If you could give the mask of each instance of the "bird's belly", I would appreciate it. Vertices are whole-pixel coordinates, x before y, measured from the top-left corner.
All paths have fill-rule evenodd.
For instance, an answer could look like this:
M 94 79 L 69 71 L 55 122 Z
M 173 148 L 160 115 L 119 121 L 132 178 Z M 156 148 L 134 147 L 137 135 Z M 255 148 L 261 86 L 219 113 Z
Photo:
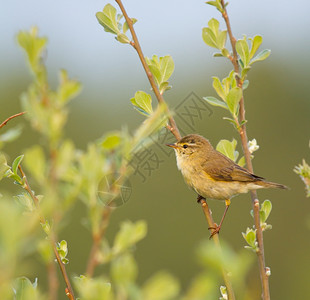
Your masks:
M 245 182 L 229 181 L 223 181 L 215 180 L 204 173 L 200 173 L 196 173 L 186 174 L 183 173 L 186 183 L 200 195 L 206 198 L 216 199 L 220 200 L 224 200 L 229 199 L 235 195 L 242 193 L 246 193 L 250 190 L 262 188 L 262 186 L 257 185 L 254 183 Z

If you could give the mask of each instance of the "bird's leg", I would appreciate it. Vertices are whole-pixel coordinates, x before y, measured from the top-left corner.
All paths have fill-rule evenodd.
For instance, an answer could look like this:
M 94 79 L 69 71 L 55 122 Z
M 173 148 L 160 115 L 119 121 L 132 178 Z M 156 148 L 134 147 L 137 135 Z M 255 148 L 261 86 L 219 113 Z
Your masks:
M 200 203 L 201 200 L 207 200 L 205 198 L 198 194 L 197 199 L 197 203 Z
M 216 227 L 210 227 L 207 229 L 212 229 L 213 231 L 210 236 L 210 240 L 215 234 L 218 234 L 220 230 L 226 214 L 230 205 L 231 202 L 230 199 L 226 199 L 228 200 L 225 200 L 225 206 L 226 204 L 225 210 L 219 225 L 216 224 L 215 223 Z

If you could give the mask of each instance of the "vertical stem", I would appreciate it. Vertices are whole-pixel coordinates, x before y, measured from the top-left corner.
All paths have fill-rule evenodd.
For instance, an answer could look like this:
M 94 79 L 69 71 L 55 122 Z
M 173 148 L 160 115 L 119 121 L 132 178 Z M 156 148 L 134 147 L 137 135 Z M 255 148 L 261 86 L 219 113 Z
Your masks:
M 226 270 L 225 270 L 223 266 L 221 266 L 222 270 L 222 274 L 227 291 L 228 296 L 228 300 L 235 300 L 235 297 L 231 282 Z M 210 227 L 214 227 L 214 222 L 211 211 L 208 206 L 207 202 L 206 202 L 203 198 L 200 202 L 204 213 L 209 226 Z M 218 234 L 215 234 L 212 238 L 214 242 L 218 249 L 218 251 L 222 252 L 222 251 Z
M 254 214 L 254 220 L 256 231 L 256 235 L 259 248 L 257 252 L 260 274 L 262 289 L 262 298 L 265 300 L 270 300 L 269 282 L 269 278 L 266 272 L 263 236 L 262 229 L 260 225 L 260 220 L 259 213 L 260 207 L 259 202 L 256 191 L 251 191 L 251 196 Z M 250 154 L 245 123 L 242 122 L 245 121 L 245 109 L 243 93 L 241 99 L 239 103 L 239 123 L 243 125 L 239 128 L 239 132 L 247 167 L 250 172 L 253 173 L 253 167 Z M 224 0 L 221 0 L 221 2 L 223 9 L 222 15 L 225 21 L 233 52 L 233 57 L 231 61 L 234 67 L 235 74 L 239 74 L 239 69 L 238 58 L 236 48 L 236 40 L 232 33 L 231 27 Z M 242 89 L 243 83 L 239 76 L 236 76 L 237 85 Z

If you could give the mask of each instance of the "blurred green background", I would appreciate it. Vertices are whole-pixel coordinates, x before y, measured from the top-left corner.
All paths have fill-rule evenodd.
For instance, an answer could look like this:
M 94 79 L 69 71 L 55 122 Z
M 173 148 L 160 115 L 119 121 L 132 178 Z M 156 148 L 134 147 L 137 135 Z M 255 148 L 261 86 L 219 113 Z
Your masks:
M 309 41 L 305 33 L 310 24 L 307 14 L 309 3 L 304 0 L 294 1 L 253 1 L 239 0 L 230 2 L 228 9 L 235 37 L 262 35 L 264 39 L 262 47 L 272 49 L 272 54 L 267 61 L 256 64 L 249 74 L 250 85 L 245 92 L 249 139 L 256 138 L 261 149 L 255 153 L 254 166 L 255 173 L 270 180 L 288 185 L 289 191 L 259 191 L 260 200 L 269 199 L 273 202 L 273 210 L 269 220 L 274 228 L 264 234 L 266 263 L 271 269 L 270 283 L 272 299 L 303 299 L 308 292 L 307 286 L 310 266 L 309 246 L 310 200 L 306 199 L 303 184 L 292 169 L 304 158 L 310 162 L 309 139 L 310 103 L 308 93 L 310 61 L 308 57 Z M 150 91 L 149 86 L 137 56 L 131 47 L 117 43 L 97 22 L 95 15 L 108 2 L 96 1 L 44 1 L 32 0 L 24 2 L 14 0 L 3 2 L 0 14 L 0 70 L 1 120 L 21 110 L 19 96 L 27 87 L 31 80 L 22 51 L 18 48 L 15 37 L 18 30 L 27 30 L 33 25 L 38 25 L 41 34 L 49 38 L 46 60 L 51 84 L 57 82 L 57 69 L 66 68 L 70 76 L 79 79 L 83 84 L 83 93 L 72 103 L 66 134 L 78 147 L 85 149 L 88 142 L 98 138 L 105 132 L 127 126 L 132 132 L 144 119 L 134 111 L 129 100 L 137 90 Z M 114 211 L 107 235 L 113 237 L 122 220 L 146 219 L 149 226 L 148 238 L 139 243 L 136 253 L 140 274 L 138 279 L 142 282 L 157 270 L 165 269 L 177 276 L 185 288 L 200 268 L 196 262 L 195 249 L 201 240 L 209 236 L 208 227 L 200 207 L 196 202 L 196 195 L 186 187 L 176 167 L 174 155 L 169 156 L 161 151 L 157 144 L 151 148 L 161 160 L 158 168 L 146 174 L 145 183 L 139 175 L 131 176 L 132 194 L 128 202 Z M 146 56 L 172 54 L 176 67 L 170 82 L 174 88 L 167 92 L 165 99 L 172 108 L 176 107 L 190 95 L 199 98 L 213 94 L 211 76 L 225 77 L 231 68 L 227 61 L 212 57 L 213 50 L 205 45 L 201 37 L 201 30 L 212 17 L 221 18 L 216 10 L 200 1 L 137 1 L 125 1 L 129 16 L 139 19 L 135 27 Z M 251 203 L 249 194 L 234 198 L 220 236 L 238 252 L 245 244 L 241 234 L 254 223 L 250 215 Z M 83 205 L 78 205 L 72 213 L 72 221 L 59 236 L 68 241 L 70 262 L 67 270 L 76 274 L 84 273 L 88 252 L 80 252 L 81 241 L 90 247 L 91 240 L 80 220 L 83 216 Z M 206 136 L 214 146 L 221 139 L 238 138 L 232 126 L 222 119 L 224 110 L 208 106 L 190 127 L 180 121 L 180 126 L 186 134 L 194 132 Z M 5 150 L 12 159 L 22 153 L 24 148 L 40 141 L 23 119 L 15 119 L 14 123 L 24 123 L 24 132 L 19 140 L 7 146 Z M 39 260 L 31 259 L 36 269 L 28 272 L 39 275 L 39 283 L 46 284 L 45 271 Z M 209 201 L 215 220 L 219 221 L 224 208 L 224 203 Z M 249 284 L 259 287 L 256 261 L 248 279 Z

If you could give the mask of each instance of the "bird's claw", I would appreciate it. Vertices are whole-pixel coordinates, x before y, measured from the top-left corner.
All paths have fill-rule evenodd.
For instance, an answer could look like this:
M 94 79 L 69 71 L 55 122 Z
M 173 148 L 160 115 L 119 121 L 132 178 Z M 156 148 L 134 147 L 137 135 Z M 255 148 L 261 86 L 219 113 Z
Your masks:
M 221 227 L 222 226 L 218 226 L 215 222 L 215 226 L 214 227 L 210 227 L 207 229 L 212 230 L 213 230 L 209 238 L 210 240 L 215 234 L 219 234 Z

